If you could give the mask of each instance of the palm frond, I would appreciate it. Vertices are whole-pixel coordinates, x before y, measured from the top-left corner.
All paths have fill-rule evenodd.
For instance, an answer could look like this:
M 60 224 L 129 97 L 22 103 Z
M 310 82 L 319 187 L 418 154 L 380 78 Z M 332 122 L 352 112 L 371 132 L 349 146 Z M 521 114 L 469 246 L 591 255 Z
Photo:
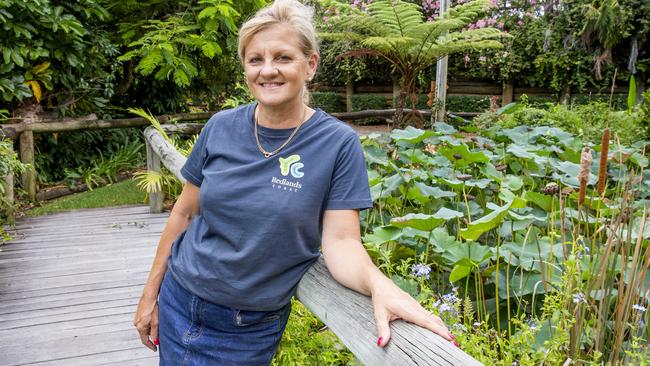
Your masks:
M 173 144 L 172 140 L 166 133 L 163 129 L 161 124 L 159 120 L 149 112 L 146 111 L 142 108 L 128 108 L 127 110 L 132 113 L 137 115 L 145 119 L 150 122 L 159 133 L 169 142 Z
M 138 188 L 143 191 L 149 194 L 151 193 L 160 192 L 162 189 L 163 180 L 163 176 L 161 173 L 154 171 L 139 171 L 134 174 L 134 179 Z

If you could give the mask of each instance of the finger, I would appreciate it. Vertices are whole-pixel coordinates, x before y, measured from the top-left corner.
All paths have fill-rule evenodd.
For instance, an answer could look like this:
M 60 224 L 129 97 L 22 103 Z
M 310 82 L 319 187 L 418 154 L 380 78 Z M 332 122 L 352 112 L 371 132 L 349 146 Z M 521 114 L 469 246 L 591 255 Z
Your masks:
M 149 337 L 152 342 L 153 342 L 154 346 L 159 346 L 159 326 L 158 309 L 156 304 L 152 317 L 151 327 Z M 154 347 L 154 351 L 156 351 L 156 348 Z
M 156 350 L 155 346 L 151 340 L 149 338 L 149 328 L 147 328 L 141 327 L 143 328 L 138 328 L 138 330 L 142 344 L 154 351 Z
M 409 312 L 407 316 L 404 317 L 404 320 L 408 321 L 428 329 L 444 338 L 449 341 L 453 341 L 453 338 L 448 329 L 442 320 L 437 316 L 423 309 L 421 311 L 417 311 Z
M 387 345 L 390 339 L 391 335 L 390 327 L 389 323 L 391 319 L 390 315 L 384 308 L 380 308 L 375 310 L 375 316 L 377 332 L 378 337 L 377 342 L 377 346 L 382 347 L 382 348 Z

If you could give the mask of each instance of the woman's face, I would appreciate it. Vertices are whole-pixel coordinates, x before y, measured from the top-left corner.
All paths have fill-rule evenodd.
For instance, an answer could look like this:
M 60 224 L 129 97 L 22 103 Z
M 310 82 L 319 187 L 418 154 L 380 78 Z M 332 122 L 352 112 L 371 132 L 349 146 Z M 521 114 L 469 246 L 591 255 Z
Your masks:
M 246 46 L 244 52 L 244 66 L 246 81 L 250 91 L 262 107 L 273 108 L 280 108 L 295 105 L 302 105 L 302 92 L 306 81 L 312 77 L 316 69 L 318 56 L 314 53 L 308 60 L 304 55 L 299 47 L 299 39 L 295 32 L 286 24 L 278 24 L 261 31 L 254 35 Z

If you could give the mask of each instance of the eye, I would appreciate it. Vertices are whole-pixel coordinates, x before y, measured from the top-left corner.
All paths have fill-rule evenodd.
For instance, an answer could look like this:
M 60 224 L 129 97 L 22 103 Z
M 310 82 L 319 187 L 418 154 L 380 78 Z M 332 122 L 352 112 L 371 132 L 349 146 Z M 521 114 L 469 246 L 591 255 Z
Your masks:
M 251 57 L 248 61 L 249 64 L 257 64 L 261 62 L 263 60 L 259 57 Z
M 281 55 L 277 57 L 276 56 L 276 60 L 280 62 L 289 62 L 293 59 L 289 56 L 285 55 Z

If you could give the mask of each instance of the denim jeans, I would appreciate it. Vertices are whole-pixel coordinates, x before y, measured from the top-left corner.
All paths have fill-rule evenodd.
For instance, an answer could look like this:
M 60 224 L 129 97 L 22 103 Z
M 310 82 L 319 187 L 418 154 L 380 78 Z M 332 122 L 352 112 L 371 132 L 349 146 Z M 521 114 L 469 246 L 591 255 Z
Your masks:
M 280 309 L 272 311 L 254 311 L 240 310 L 208 302 L 192 294 L 179 285 L 168 271 L 164 277 L 159 296 L 159 345 L 160 365 L 172 366 L 189 365 L 245 365 L 256 366 L 269 364 L 279 344 L 291 310 L 291 303 Z

